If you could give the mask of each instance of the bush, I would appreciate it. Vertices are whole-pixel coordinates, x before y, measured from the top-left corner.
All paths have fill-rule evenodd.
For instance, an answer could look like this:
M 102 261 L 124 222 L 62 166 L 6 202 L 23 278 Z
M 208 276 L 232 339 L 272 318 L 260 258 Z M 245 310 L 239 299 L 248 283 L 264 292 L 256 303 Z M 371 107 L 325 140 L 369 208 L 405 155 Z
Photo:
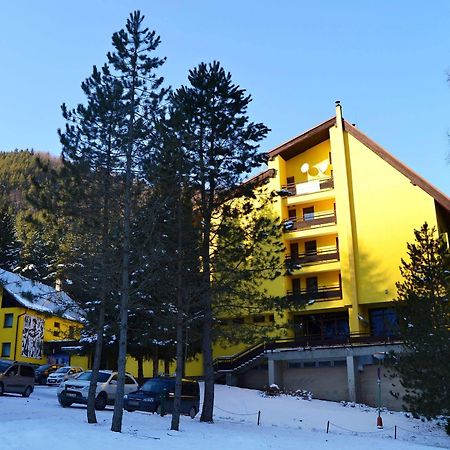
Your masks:
M 300 389 L 292 391 L 281 388 L 277 384 L 273 384 L 269 386 L 265 386 L 263 390 L 261 391 L 261 395 L 265 397 L 274 397 L 283 395 L 288 396 L 294 397 L 301 398 L 305 400 L 311 401 L 314 395 L 309 391 Z

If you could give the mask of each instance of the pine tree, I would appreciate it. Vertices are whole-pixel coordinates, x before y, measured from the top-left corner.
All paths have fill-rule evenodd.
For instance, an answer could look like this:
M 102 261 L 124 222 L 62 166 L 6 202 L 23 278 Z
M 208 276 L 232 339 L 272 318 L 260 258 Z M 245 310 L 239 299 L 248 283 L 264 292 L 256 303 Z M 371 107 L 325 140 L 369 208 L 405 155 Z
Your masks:
M 86 105 L 79 104 L 75 110 L 69 110 L 66 105 L 62 106 L 63 115 L 67 122 L 64 132 L 60 132 L 60 137 L 63 148 L 63 170 L 60 175 L 60 185 L 61 208 L 65 217 L 70 217 L 70 235 L 74 239 L 64 241 L 73 243 L 62 250 L 61 257 L 65 277 L 71 280 L 70 290 L 81 303 L 89 325 L 84 333 L 94 335 L 95 345 L 94 358 L 88 398 L 87 419 L 89 423 L 96 423 L 95 406 L 97 381 L 102 355 L 105 325 L 115 324 L 113 305 L 118 293 L 118 285 L 113 282 L 119 277 L 119 247 L 122 181 L 115 174 L 117 167 L 121 165 L 120 155 L 121 133 L 124 117 L 121 106 L 123 91 L 121 83 L 112 77 L 106 65 L 100 71 L 94 66 L 92 75 L 82 83 L 82 88 L 87 100 Z
M 268 134 L 268 128 L 262 124 L 250 122 L 247 116 L 247 109 L 252 98 L 232 82 L 231 74 L 225 72 L 217 61 L 209 65 L 203 63 L 189 72 L 188 78 L 190 85 L 179 88 L 171 98 L 171 115 L 178 118 L 178 137 L 189 164 L 188 180 L 193 190 L 196 219 L 200 227 L 199 250 L 201 265 L 201 287 L 203 302 L 203 339 L 202 352 L 204 367 L 205 389 L 201 421 L 213 422 L 214 390 L 214 372 L 212 351 L 214 316 L 215 285 L 220 284 L 220 277 L 214 280 L 214 242 L 226 239 L 229 229 L 221 224 L 231 210 L 224 205 L 240 196 L 245 206 L 241 212 L 250 212 L 253 203 L 244 200 L 253 194 L 253 187 L 242 183 L 243 177 L 265 161 L 265 156 L 258 152 L 259 142 Z
M 17 237 L 14 220 L 11 214 L 10 209 L 5 202 L 2 206 L 0 203 L 0 268 L 10 271 L 16 267 L 19 261 L 20 243 Z
M 156 75 L 156 71 L 166 60 L 152 55 L 161 41 L 155 32 L 143 27 L 144 16 L 138 11 L 130 14 L 125 28 L 113 34 L 112 41 L 115 51 L 107 55 L 114 74 L 120 81 L 124 89 L 122 105 L 125 116 L 122 144 L 122 152 L 124 187 L 124 202 L 122 252 L 119 349 L 117 391 L 111 430 L 117 432 L 121 431 L 123 411 L 123 402 L 127 345 L 128 309 L 130 297 L 130 262 L 133 216 L 132 212 L 133 192 L 136 185 L 136 177 L 142 176 L 143 164 L 151 153 L 158 138 L 155 125 L 160 119 L 163 113 L 162 103 L 168 91 L 162 88 L 163 78 Z
M 450 416 L 450 366 L 448 362 L 450 358 L 450 253 L 447 245 L 443 240 L 436 237 L 436 231 L 425 223 L 420 229 L 414 231 L 415 241 L 407 244 L 409 261 L 402 260 L 400 269 L 403 280 L 397 283 L 398 299 L 396 306 L 399 322 L 400 335 L 404 343 L 405 351 L 396 355 L 394 366 L 407 392 L 403 399 L 408 409 L 417 414 L 430 418 L 440 415 Z

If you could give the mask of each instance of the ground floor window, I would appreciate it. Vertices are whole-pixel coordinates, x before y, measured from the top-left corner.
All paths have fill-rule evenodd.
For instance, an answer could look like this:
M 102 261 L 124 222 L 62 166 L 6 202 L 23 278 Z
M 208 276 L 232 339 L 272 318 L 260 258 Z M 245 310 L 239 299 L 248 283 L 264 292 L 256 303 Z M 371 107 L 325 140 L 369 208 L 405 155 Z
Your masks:
M 308 315 L 302 315 L 294 316 L 294 319 L 296 338 L 308 337 L 320 339 L 331 339 L 341 337 L 349 336 L 349 332 L 348 311 L 339 313 L 331 313 Z
M 11 343 L 2 343 L 1 352 L 1 356 L 4 357 L 10 357 L 11 355 Z

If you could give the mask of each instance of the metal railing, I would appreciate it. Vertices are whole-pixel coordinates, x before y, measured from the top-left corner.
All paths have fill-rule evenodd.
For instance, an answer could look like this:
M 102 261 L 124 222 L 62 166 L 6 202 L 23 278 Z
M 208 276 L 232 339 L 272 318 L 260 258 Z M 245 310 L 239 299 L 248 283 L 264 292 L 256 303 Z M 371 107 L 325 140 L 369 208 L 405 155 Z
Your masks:
M 214 361 L 214 368 L 216 372 L 231 372 L 242 367 L 252 361 L 255 361 L 264 356 L 264 354 L 271 351 L 285 349 L 285 350 L 301 348 L 324 347 L 339 347 L 355 345 L 372 345 L 376 344 L 385 345 L 387 344 L 402 343 L 398 336 L 375 336 L 369 333 L 342 333 L 344 334 L 329 336 L 323 335 L 309 335 L 292 338 L 281 339 L 260 343 L 241 352 L 231 356 L 218 357 Z
M 340 285 L 332 285 L 330 286 L 320 286 L 315 289 L 302 289 L 295 291 L 287 291 L 287 300 L 290 302 L 300 304 L 305 304 L 311 301 L 323 301 L 331 299 L 342 299 L 342 289 Z
M 323 178 L 300 183 L 290 183 L 282 186 L 282 189 L 286 191 L 291 195 L 306 195 L 312 193 L 319 192 L 325 190 L 334 189 L 334 180 L 332 176 L 327 178 Z
M 326 211 L 328 212 L 306 214 L 301 218 L 292 218 L 288 219 L 283 222 L 283 231 L 287 232 L 306 229 L 319 226 L 325 226 L 329 225 L 336 224 L 336 215 L 335 211 Z
M 339 251 L 335 246 L 334 248 L 330 248 L 291 255 L 286 256 L 285 261 L 287 268 L 291 268 L 299 264 L 312 264 L 326 262 L 334 260 L 339 260 Z

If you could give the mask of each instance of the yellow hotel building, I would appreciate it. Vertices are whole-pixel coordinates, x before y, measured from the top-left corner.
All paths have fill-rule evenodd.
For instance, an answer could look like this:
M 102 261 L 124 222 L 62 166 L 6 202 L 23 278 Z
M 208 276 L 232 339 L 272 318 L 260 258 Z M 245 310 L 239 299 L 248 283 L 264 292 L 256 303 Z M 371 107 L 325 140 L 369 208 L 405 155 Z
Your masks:
M 288 297 L 298 308 L 273 317 L 275 321 L 292 323 L 292 327 L 287 340 L 263 344 L 226 357 L 217 352 L 216 366 L 218 373 L 226 374 L 227 383 L 257 388 L 273 383 L 291 389 L 306 389 L 312 391 L 315 397 L 332 400 L 346 400 L 375 404 L 376 366 L 388 350 L 400 348 L 390 326 L 396 319 L 390 304 L 396 296 L 395 284 L 400 278 L 399 266 L 401 258 L 406 258 L 406 243 L 414 240 L 413 230 L 420 228 L 425 221 L 448 241 L 450 226 L 450 199 L 349 123 L 343 119 L 341 105 L 337 102 L 335 116 L 270 151 L 268 169 L 258 176 L 277 196 L 274 204 L 275 212 L 282 219 L 287 274 L 271 283 L 270 290 L 273 294 Z M 383 389 L 383 404 L 395 408 L 400 407 L 399 383 L 386 383 Z

